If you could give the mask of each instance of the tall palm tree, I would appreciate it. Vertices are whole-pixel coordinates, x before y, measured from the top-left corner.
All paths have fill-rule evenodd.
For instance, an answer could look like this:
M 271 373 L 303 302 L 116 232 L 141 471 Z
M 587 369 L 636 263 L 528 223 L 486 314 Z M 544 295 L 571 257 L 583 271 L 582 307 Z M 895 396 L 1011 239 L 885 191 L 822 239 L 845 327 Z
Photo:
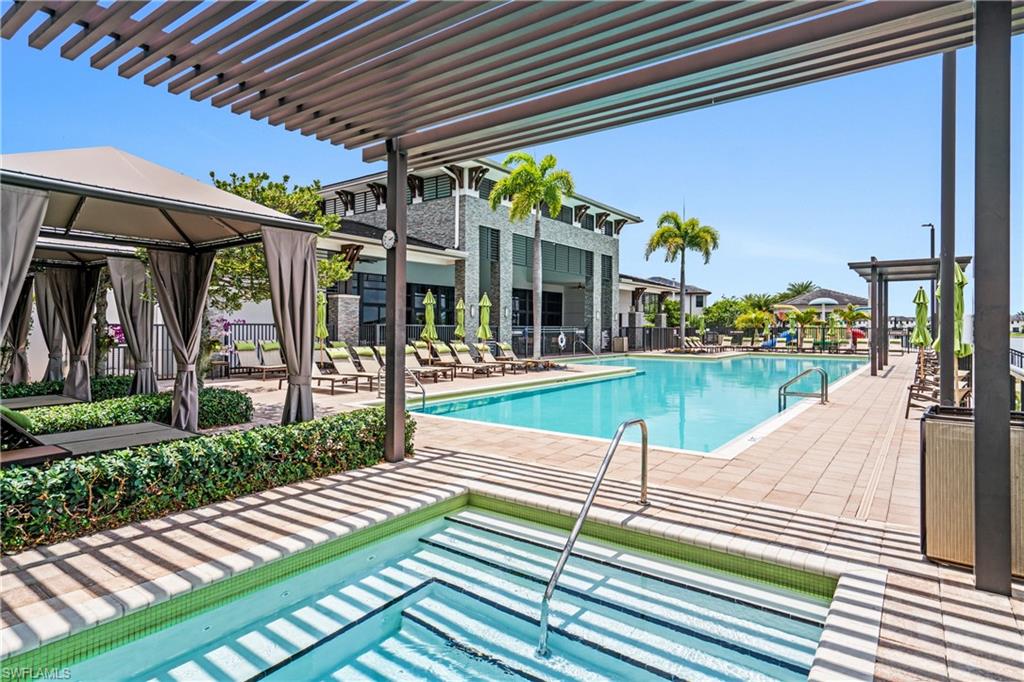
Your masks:
M 741 302 L 746 310 L 772 312 L 774 306 L 777 302 L 777 296 L 773 294 L 763 293 L 748 293 L 742 297 Z
M 650 237 L 646 247 L 645 258 L 649 259 L 656 250 L 664 249 L 666 253 L 666 262 L 675 262 L 678 257 L 680 264 L 679 295 L 681 308 L 685 313 L 686 251 L 695 251 L 701 254 L 706 265 L 709 261 L 712 251 L 718 248 L 720 239 L 718 231 L 712 227 L 701 224 L 698 218 L 683 219 L 676 211 L 666 211 L 659 217 L 656 230 Z M 686 334 L 686 315 L 681 313 L 679 328 L 679 347 L 684 348 Z
M 574 180 L 567 170 L 557 168 L 557 158 L 551 154 L 545 155 L 538 164 L 531 154 L 524 152 L 512 152 L 506 158 L 502 165 L 512 172 L 497 181 L 489 196 L 489 204 L 492 210 L 497 210 L 506 196 L 511 200 L 510 219 L 515 222 L 525 220 L 532 214 L 534 219 L 533 258 L 532 264 L 533 278 L 532 326 L 533 330 L 533 359 L 539 359 L 541 355 L 542 284 L 542 257 L 541 204 L 546 205 L 550 215 L 557 215 L 561 210 L 564 197 L 574 192 Z
M 799 329 L 799 336 L 798 347 L 802 347 L 806 327 L 811 327 L 818 326 L 821 322 L 818 312 L 812 308 L 809 308 L 804 310 L 796 312 L 790 312 L 788 315 L 797 325 Z
M 787 300 L 809 292 L 818 287 L 813 281 L 808 280 L 806 281 L 802 281 L 790 282 L 785 290 L 778 296 L 783 300 Z
M 844 308 L 840 308 L 835 311 L 838 316 L 850 331 L 856 322 L 862 321 L 870 319 L 870 314 L 862 310 L 857 310 L 853 304 L 849 304 Z M 856 337 L 851 334 L 854 348 L 856 348 Z

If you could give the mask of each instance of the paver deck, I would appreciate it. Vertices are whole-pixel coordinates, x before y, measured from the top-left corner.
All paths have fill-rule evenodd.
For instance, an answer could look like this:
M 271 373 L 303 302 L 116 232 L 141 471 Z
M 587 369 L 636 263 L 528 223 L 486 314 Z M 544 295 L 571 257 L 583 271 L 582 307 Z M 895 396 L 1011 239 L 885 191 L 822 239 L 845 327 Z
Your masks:
M 636 507 L 637 458 L 626 449 L 596 500 L 595 518 L 640 530 L 809 569 L 826 570 L 837 563 L 887 568 L 880 636 L 873 669 L 878 679 L 1019 679 L 1024 666 L 1024 586 L 1017 582 L 1012 599 L 973 591 L 971 573 L 923 561 L 917 544 L 917 420 L 903 420 L 903 402 L 912 361 L 899 359 L 888 377 L 854 376 L 826 406 L 813 406 L 730 461 L 680 455 L 652 458 L 651 507 Z M 398 465 L 388 464 L 305 482 L 3 558 L 0 576 L 4 649 L 59 638 L 72 631 L 421 506 L 468 490 L 568 513 L 577 512 L 605 446 L 589 440 L 473 425 L 420 416 L 416 458 Z M 839 645 L 855 653 L 864 644 L 853 631 Z M 348 409 L 351 401 L 325 407 L 319 409 Z

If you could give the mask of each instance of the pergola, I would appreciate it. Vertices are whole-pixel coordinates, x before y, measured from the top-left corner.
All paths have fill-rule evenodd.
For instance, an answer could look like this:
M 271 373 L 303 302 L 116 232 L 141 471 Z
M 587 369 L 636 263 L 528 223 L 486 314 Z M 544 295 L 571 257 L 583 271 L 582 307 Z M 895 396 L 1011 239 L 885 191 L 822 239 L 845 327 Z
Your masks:
M 977 47 L 975 206 L 975 327 L 987 339 L 975 349 L 978 379 L 1004 371 L 1009 349 L 1004 327 L 1009 314 L 1009 150 L 1010 36 L 1024 29 L 1024 2 L 911 1 L 848 2 L 429 2 L 112 3 L 16 2 L 1 19 L 3 38 L 15 37 L 38 13 L 46 16 L 28 32 L 29 45 L 42 49 L 61 36 L 61 55 L 71 60 L 88 56 L 91 65 L 157 86 L 335 144 L 363 150 L 365 161 L 387 160 L 390 195 L 401 196 L 410 166 L 431 166 L 595 132 L 935 54 L 943 54 L 942 248 L 952 250 L 955 87 L 955 50 L 973 44 Z M 975 409 L 977 466 L 977 586 L 1006 593 L 1010 590 L 1009 397 L 1007 381 L 979 382 Z M 386 204 L 388 225 L 397 238 L 387 257 L 387 300 L 386 459 L 396 462 L 404 456 L 406 203 L 395 200 Z
M 889 337 L 888 331 L 889 303 L 889 282 L 925 281 L 936 282 L 940 279 L 941 259 L 934 258 L 888 260 L 882 262 L 873 256 L 869 261 L 847 263 L 849 268 L 862 277 L 869 284 L 869 304 L 872 311 L 870 348 L 871 375 L 876 376 L 888 363 Z M 953 384 L 955 373 L 954 360 L 940 366 L 940 383 L 944 388 L 948 381 L 949 391 L 940 395 L 944 404 L 952 404 Z M 940 336 L 949 339 L 953 336 L 953 317 L 952 312 L 940 320 Z M 965 269 L 971 263 L 971 256 L 955 257 L 955 262 Z M 944 344 L 949 346 L 952 354 L 952 344 Z
M 196 431 L 198 411 L 196 364 L 199 355 L 205 306 L 216 249 L 263 240 L 268 264 L 274 312 L 290 376 L 283 420 L 290 421 L 312 418 L 311 373 L 316 276 L 315 242 L 319 227 L 272 210 L 114 148 L 99 147 L 0 156 L 3 252 L 0 261 L 0 299 L 3 303 L 2 334 L 14 328 L 21 344 L 26 336 L 34 286 L 42 333 L 52 356 L 47 378 L 59 377 L 61 340 L 67 340 L 71 358 L 63 389 L 66 397 L 90 400 L 88 357 L 92 342 L 92 317 L 98 288 L 98 266 L 108 265 L 116 303 L 136 368 L 132 391 L 142 393 L 156 391 L 151 357 L 153 302 L 145 293 L 151 282 L 166 325 L 177 365 L 171 426 Z M 145 249 L 150 272 L 136 256 L 136 249 Z M 29 278 L 30 264 L 37 272 Z

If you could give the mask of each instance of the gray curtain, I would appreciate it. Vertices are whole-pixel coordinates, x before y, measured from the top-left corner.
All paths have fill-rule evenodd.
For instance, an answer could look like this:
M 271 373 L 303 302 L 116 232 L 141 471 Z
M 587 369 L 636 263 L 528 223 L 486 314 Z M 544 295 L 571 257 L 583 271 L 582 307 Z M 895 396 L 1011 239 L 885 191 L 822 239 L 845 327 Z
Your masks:
M 92 330 L 100 268 L 77 267 L 73 268 L 51 268 L 46 273 L 48 292 L 56 308 L 63 333 L 68 342 L 70 359 L 64 386 L 63 395 L 85 401 L 91 400 L 89 357 L 92 345 Z
M 0 303 L 2 307 L 0 314 L 0 337 L 5 335 L 13 317 L 15 308 L 26 276 L 48 203 L 48 192 L 7 185 L 0 187 L 0 284 Z
M 63 344 L 64 336 L 62 330 L 57 307 L 50 295 L 47 283 L 47 271 L 36 273 L 35 280 L 35 288 L 36 310 L 41 332 L 48 351 L 48 361 L 43 381 L 57 381 L 63 379 Z
M 130 394 L 154 394 L 158 389 L 152 359 L 154 305 L 150 297 L 146 295 L 147 279 L 146 266 L 137 258 L 116 258 L 112 257 L 107 259 L 115 303 L 127 346 L 134 363 L 135 369 Z
M 313 357 L 316 304 L 317 273 L 316 264 L 316 234 L 263 226 L 262 230 L 265 255 L 268 267 L 273 313 L 281 345 L 281 353 L 287 367 L 288 377 L 288 388 L 282 415 L 283 424 L 313 419 L 313 406 L 310 379 Z
M 27 355 L 28 339 L 32 315 L 32 276 L 27 276 L 18 296 L 12 317 L 5 336 L 6 343 L 13 349 L 13 355 L 10 366 L 4 377 L 5 382 L 11 384 L 27 383 L 31 380 Z
M 153 281 L 164 322 L 175 358 L 177 371 L 172 406 L 171 426 L 191 431 L 198 430 L 198 381 L 196 365 L 199 356 L 205 305 L 215 257 L 212 252 L 193 254 L 166 251 L 148 250 Z

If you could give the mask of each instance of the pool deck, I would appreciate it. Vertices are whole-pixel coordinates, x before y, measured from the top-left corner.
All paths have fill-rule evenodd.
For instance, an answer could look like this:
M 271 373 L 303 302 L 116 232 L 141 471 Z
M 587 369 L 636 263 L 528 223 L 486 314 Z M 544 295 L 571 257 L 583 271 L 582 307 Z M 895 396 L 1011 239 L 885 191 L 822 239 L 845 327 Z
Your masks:
M 825 679 L 872 670 L 876 679 L 1019 679 L 1024 665 L 1024 585 L 1018 582 L 1012 599 L 973 591 L 971 573 L 925 562 L 918 551 L 918 420 L 903 420 L 903 407 L 913 362 L 899 357 L 885 377 L 853 376 L 825 406 L 813 405 L 731 460 L 651 452 L 651 506 L 643 510 L 635 504 L 638 463 L 637 448 L 624 447 L 593 507 L 596 520 L 819 572 L 871 569 L 885 581 L 880 624 L 856 621 L 821 645 L 840 664 Z M 297 484 L 2 558 L 2 651 L 32 647 L 265 562 L 439 500 L 470 491 L 573 514 L 578 509 L 606 446 L 590 440 L 474 424 L 418 415 L 417 457 L 398 465 L 383 465 Z M 252 394 L 262 420 L 274 419 L 273 407 L 282 401 L 274 381 Z M 318 414 L 354 408 L 354 397 L 317 395 Z M 502 380 L 509 385 L 523 380 L 521 375 Z

